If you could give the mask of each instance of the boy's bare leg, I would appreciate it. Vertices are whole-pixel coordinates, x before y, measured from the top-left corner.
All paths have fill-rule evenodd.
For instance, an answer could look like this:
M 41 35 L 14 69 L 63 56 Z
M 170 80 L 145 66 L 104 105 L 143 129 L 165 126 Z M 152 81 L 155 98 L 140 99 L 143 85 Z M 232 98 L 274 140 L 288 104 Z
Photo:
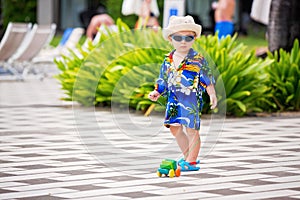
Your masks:
M 186 128 L 188 141 L 189 143 L 189 151 L 186 153 L 188 154 L 186 160 L 188 162 L 196 162 L 200 149 L 201 143 L 199 131 L 194 129 L 188 128 Z
M 170 131 L 172 134 L 176 139 L 177 143 L 181 150 L 184 156 L 185 161 L 186 160 L 188 155 L 189 149 L 189 141 L 187 135 L 184 133 L 183 128 L 182 126 L 170 126 Z

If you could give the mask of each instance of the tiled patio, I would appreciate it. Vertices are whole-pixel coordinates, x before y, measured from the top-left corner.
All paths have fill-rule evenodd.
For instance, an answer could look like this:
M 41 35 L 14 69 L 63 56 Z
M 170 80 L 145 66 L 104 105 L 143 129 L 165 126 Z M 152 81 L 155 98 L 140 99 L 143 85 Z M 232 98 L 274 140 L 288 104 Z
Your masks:
M 162 116 L 152 116 L 148 119 L 139 114 L 115 112 L 85 108 L 65 102 L 59 100 L 63 93 L 54 79 L 48 78 L 41 82 L 37 80 L 27 80 L 23 82 L 0 82 L 0 191 L 0 199 L 49 199 L 89 199 L 202 199 L 214 200 L 219 199 L 300 199 L 300 114 L 288 116 L 226 119 L 224 124 L 219 124 L 222 132 L 216 133 L 208 128 L 213 118 L 207 117 L 203 120 L 202 140 L 204 146 L 201 155 L 201 170 L 197 172 L 183 172 L 181 176 L 173 178 L 157 177 L 156 171 L 162 159 L 167 158 L 177 159 L 181 157 L 175 142 L 166 129 L 161 127 Z M 216 136 L 209 137 L 208 132 Z

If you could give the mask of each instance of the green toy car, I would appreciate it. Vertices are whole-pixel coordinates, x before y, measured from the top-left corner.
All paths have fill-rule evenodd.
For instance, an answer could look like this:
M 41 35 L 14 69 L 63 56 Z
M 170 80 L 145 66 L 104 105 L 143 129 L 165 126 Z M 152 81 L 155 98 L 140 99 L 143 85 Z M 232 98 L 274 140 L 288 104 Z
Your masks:
M 177 168 L 177 162 L 174 160 L 169 159 L 165 159 L 165 161 L 164 159 L 160 165 L 160 168 L 158 168 L 157 173 L 157 174 L 160 178 L 164 173 L 164 175 L 169 177 L 171 178 L 175 177 L 173 176 L 179 177 L 181 172 L 179 168 Z

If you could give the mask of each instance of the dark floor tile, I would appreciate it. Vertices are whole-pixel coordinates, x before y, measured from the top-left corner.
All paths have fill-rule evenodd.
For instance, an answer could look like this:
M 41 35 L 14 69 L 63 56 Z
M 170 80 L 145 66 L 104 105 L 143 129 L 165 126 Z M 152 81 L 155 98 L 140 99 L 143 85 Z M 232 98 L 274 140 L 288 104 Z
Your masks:
M 37 145 L 31 144 L 29 145 L 13 145 L 13 146 L 25 149 L 28 148 L 36 148 L 41 147 L 41 145 Z M 24 140 L 23 137 L 22 140 Z M 27 138 L 30 139 L 32 138 Z
M 253 145 L 243 145 L 244 147 L 255 148 L 264 148 L 267 146 L 261 145 L 251 144 Z
M 14 155 L 20 157 L 26 157 L 24 158 L 31 157 L 40 157 L 45 156 L 40 154 L 34 153 L 29 153 L 27 154 L 22 154 Z
M 274 184 L 274 182 L 260 180 L 258 179 L 252 179 L 250 180 L 234 181 L 234 183 L 238 183 L 243 184 L 254 186 L 265 185 Z
M 68 158 L 64 158 L 58 159 L 52 159 L 54 160 L 64 162 L 76 162 L 85 161 L 87 160 L 72 157 Z
M 50 166 L 38 164 L 33 164 L 35 165 L 24 165 L 18 166 L 18 168 L 29 169 L 39 169 L 50 168 Z
M 299 200 L 299 198 L 285 197 L 275 197 L 277 198 L 273 198 L 263 199 L 266 200 Z
M 108 178 L 111 180 L 118 181 L 124 181 L 137 180 L 142 179 L 144 178 L 140 178 L 129 176 L 116 176 Z
M 33 185 L 36 184 L 52 183 L 59 182 L 54 180 L 44 178 L 40 178 L 38 179 L 31 179 L 19 181 L 19 182 Z
M 244 170 L 251 169 L 249 168 L 235 166 L 222 166 L 218 168 L 220 169 L 230 171 Z
M 275 172 L 267 172 L 263 174 L 266 174 L 279 177 L 294 176 L 299 176 L 299 174 L 295 173 L 288 172 L 282 171 L 279 171 Z
M 285 167 L 292 167 L 290 168 L 300 169 L 300 165 L 293 165 L 292 161 L 291 164 L 292 165 L 288 165 Z M 298 174 L 299 174 L 299 173 L 298 172 Z
M 286 141 L 278 140 L 262 140 L 263 142 L 274 143 L 281 143 Z
M 188 174 L 188 172 L 182 172 L 182 176 L 183 175 L 186 177 L 190 177 L 201 178 L 199 179 L 204 178 L 216 178 L 221 176 L 219 175 L 210 174 L 206 173 L 192 174 Z
M 169 183 L 164 183 L 150 184 L 152 185 L 160 187 L 174 188 L 178 188 L 183 187 L 193 186 L 192 181 L 191 184 L 180 183 L 174 182 L 167 182 Z
M 60 171 L 60 173 L 71 175 L 80 175 L 87 174 L 91 174 L 94 172 L 91 172 L 83 170 L 71 170 L 67 171 Z
M 0 178 L 3 177 L 16 176 L 8 173 L 0 172 Z
M 63 187 L 66 188 L 74 190 L 81 191 L 93 190 L 106 189 L 107 187 L 100 186 L 90 185 L 77 185 L 79 186 L 75 186 Z
M 271 161 L 259 159 L 252 159 L 248 160 L 246 159 L 244 160 L 243 161 L 243 162 L 247 162 L 253 164 L 270 163 L 273 163 L 275 161 Z
M 58 149 L 54 148 L 51 148 L 51 150 L 56 151 L 62 152 L 63 151 L 73 151 L 76 149 L 66 148 L 56 148 Z M 57 143 L 57 142 L 58 141 L 54 142 Z
M 0 200 L 1 198 L 1 194 L 13 192 L 15 191 L 5 189 L 1 189 L 0 187 Z
M 30 197 L 24 198 L 20 198 L 14 200 L 63 200 L 64 198 L 57 197 L 49 195 L 46 195 L 42 196 Z
M 229 195 L 236 195 L 248 193 L 249 192 L 238 191 L 230 189 L 219 189 L 215 190 L 204 191 L 202 192 L 217 194 L 226 196 Z
M 287 151 L 298 152 L 300 152 L 300 148 L 292 148 L 288 149 L 284 149 Z
M 126 193 L 118 194 L 118 196 L 133 198 L 142 198 L 159 196 L 160 195 L 146 193 L 144 192 L 128 192 L 130 193 Z

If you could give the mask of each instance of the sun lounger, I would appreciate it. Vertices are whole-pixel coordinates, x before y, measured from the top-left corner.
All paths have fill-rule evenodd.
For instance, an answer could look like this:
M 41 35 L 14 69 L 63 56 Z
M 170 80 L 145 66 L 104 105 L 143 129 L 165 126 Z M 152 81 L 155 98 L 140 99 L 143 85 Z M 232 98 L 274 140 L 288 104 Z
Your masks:
M 42 25 L 34 24 L 34 25 L 31 31 L 25 39 L 18 50 L 16 54 L 12 57 L 11 62 L 30 62 L 40 51 L 49 41 L 49 39 L 53 37 L 53 32 L 57 31 L 56 30 L 56 26 L 55 24 L 47 25 Z
M 33 60 L 35 62 L 52 62 L 53 64 L 54 59 L 60 57 L 61 55 L 65 55 L 69 53 L 69 49 L 74 49 L 79 42 L 81 38 L 84 33 L 84 29 L 79 27 L 75 27 L 77 28 L 69 28 L 65 30 L 61 40 L 58 46 L 54 48 L 44 49 L 40 52 L 40 54 L 36 56 Z
M 55 33 L 56 29 L 56 25 L 55 24 L 47 25 L 42 25 L 34 24 L 30 32 L 23 41 L 22 43 L 15 54 L 8 60 L 8 62 L 11 66 L 13 68 L 20 73 L 14 75 L 23 80 L 27 74 L 30 70 L 34 69 L 33 63 L 32 60 L 41 50 L 44 46 L 48 44 L 53 37 Z
M 32 24 L 30 23 L 18 23 L 10 22 L 7 27 L 6 29 L 3 37 L 0 44 L 0 68 L 3 73 L 11 74 L 15 74 L 17 73 L 15 69 L 11 67 L 11 65 L 7 63 L 10 58 L 14 55 L 24 39 L 28 34 L 29 33 L 32 26 Z

